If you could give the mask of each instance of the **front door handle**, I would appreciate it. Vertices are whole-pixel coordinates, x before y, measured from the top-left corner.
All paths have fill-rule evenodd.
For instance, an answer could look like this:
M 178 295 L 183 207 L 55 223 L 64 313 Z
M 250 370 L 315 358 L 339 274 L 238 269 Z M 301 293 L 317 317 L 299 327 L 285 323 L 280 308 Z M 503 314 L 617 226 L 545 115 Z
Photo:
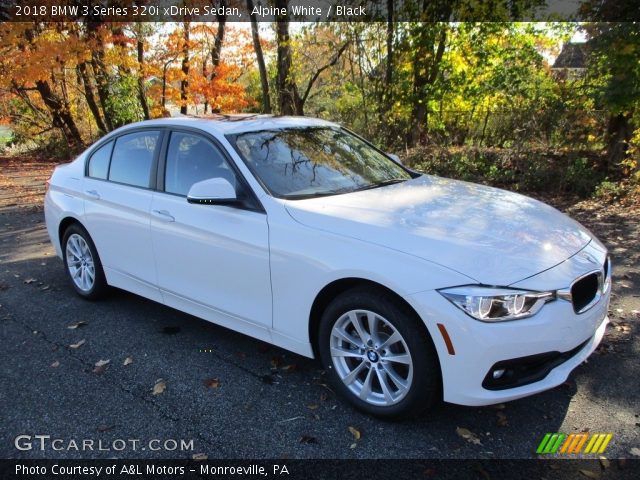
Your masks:
M 94 200 L 100 200 L 100 194 L 95 190 L 87 190 L 85 192 L 88 197 Z
M 157 218 L 163 221 L 168 222 L 174 222 L 175 218 L 166 210 L 152 210 L 153 215 Z

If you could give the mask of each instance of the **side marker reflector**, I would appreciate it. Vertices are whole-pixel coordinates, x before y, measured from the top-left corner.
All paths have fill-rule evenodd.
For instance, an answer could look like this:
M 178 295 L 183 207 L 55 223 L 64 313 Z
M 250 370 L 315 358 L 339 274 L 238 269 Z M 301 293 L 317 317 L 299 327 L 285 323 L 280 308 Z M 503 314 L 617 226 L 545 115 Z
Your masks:
M 440 323 L 437 323 L 437 326 L 442 336 L 444 341 L 447 348 L 448 353 L 451 355 L 455 355 L 455 350 L 449 335 L 444 325 Z

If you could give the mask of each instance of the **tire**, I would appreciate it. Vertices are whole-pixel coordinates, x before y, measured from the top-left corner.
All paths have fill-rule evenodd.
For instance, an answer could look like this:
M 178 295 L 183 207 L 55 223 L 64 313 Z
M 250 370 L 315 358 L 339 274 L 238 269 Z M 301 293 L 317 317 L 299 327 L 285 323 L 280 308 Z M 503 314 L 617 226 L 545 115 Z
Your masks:
M 327 307 L 321 316 L 317 346 L 321 361 L 338 393 L 358 409 L 378 417 L 390 419 L 406 418 L 421 415 L 442 399 L 441 370 L 436 350 L 427 330 L 423 323 L 411 309 L 382 289 L 356 287 L 340 294 Z M 371 321 L 374 325 L 374 336 L 371 335 Z
M 70 282 L 77 294 L 88 300 L 97 300 L 105 297 L 109 290 L 101 263 L 95 246 L 90 236 L 84 228 L 78 224 L 72 224 L 66 230 L 63 236 L 62 247 L 64 267 Z

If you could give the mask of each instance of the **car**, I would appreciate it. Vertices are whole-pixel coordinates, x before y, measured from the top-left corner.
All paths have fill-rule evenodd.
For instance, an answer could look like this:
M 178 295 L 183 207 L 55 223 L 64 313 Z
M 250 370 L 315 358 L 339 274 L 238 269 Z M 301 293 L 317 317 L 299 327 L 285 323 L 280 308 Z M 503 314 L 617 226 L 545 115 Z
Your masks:
M 337 392 L 362 411 L 384 418 L 417 416 L 440 401 L 473 406 L 507 402 L 560 385 L 597 347 L 606 330 L 612 268 L 606 247 L 583 226 L 548 205 L 514 192 L 418 173 L 336 123 L 305 117 L 245 116 L 220 115 L 215 118 L 178 117 L 146 121 L 126 126 L 107 134 L 70 163 L 55 168 L 44 200 L 47 231 L 73 288 L 83 299 L 99 299 L 114 286 L 321 362 Z

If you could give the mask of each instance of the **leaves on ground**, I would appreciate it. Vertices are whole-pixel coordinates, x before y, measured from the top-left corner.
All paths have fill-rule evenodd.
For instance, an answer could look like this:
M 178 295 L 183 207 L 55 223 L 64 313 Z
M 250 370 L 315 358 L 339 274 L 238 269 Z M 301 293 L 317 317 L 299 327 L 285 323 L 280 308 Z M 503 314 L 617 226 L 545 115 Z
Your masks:
M 219 379 L 217 378 L 209 378 L 204 381 L 204 383 L 207 388 L 216 389 L 220 387 L 221 383 Z
M 167 386 L 165 381 L 162 379 L 158 379 L 155 384 L 152 390 L 152 393 L 154 396 L 162 394 L 166 389 Z
M 319 405 L 315 404 L 310 404 L 312 405 L 307 405 L 307 408 L 310 410 L 315 410 L 319 408 Z
M 23 281 L 23 283 L 29 285 L 27 284 L 31 284 L 37 281 L 35 278 L 28 278 Z
M 277 369 L 281 365 L 282 361 L 280 357 L 276 356 L 273 356 L 271 360 L 271 366 L 273 369 Z
M 87 322 L 83 320 L 76 322 L 67 326 L 68 329 L 76 329 L 80 327 L 88 325 L 88 322 Z
M 106 359 L 108 360 L 100 360 L 94 364 L 94 366 L 93 373 L 98 374 L 102 374 L 106 370 L 106 366 L 110 363 L 110 359 Z
M 352 435 L 355 440 L 360 440 L 361 436 L 361 432 L 355 428 L 351 426 L 349 426 L 348 429 L 349 431 Z
M 53 362 L 50 366 L 50 367 L 55 368 L 59 367 L 60 363 L 60 362 L 56 360 L 56 361 Z
M 497 414 L 497 425 L 501 427 L 508 427 L 509 425 L 507 418 L 507 417 L 502 411 L 498 411 Z
M 595 479 L 599 478 L 599 474 L 594 472 L 590 470 L 582 469 L 580 469 L 579 472 L 584 476 L 591 479 Z
M 640 456 L 640 448 L 634 447 L 635 448 L 631 448 L 630 453 L 635 456 Z
M 126 358 L 123 363 L 123 366 L 127 366 L 133 363 L 133 358 L 129 356 L 129 357 Z
M 462 438 L 473 444 L 482 446 L 482 444 L 479 438 L 474 433 L 469 430 L 465 428 L 459 427 L 456 428 L 456 433 Z
M 86 343 L 86 341 L 87 340 L 83 339 L 78 342 L 74 344 L 69 345 L 69 347 L 73 349 L 77 349 L 82 346 L 82 345 Z

